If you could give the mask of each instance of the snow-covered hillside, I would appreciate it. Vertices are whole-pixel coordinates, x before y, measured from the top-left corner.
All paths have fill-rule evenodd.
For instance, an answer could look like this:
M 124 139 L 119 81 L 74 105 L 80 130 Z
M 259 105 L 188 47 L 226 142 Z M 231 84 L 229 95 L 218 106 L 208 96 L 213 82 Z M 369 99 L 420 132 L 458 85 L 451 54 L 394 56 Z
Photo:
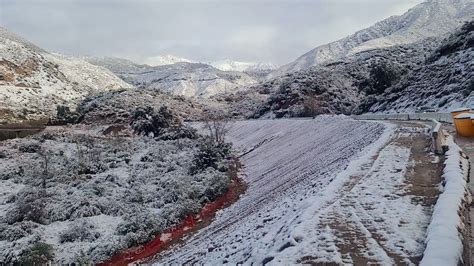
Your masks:
M 374 99 L 374 105 L 370 107 L 370 111 L 375 112 L 414 112 L 417 106 L 427 106 L 445 111 L 449 111 L 455 108 L 463 106 L 472 106 L 474 100 L 474 20 L 465 25 L 459 30 L 440 42 L 440 45 L 435 48 L 418 68 L 404 76 L 399 82 L 389 88 Z
M 370 27 L 357 32 L 354 34 L 334 42 L 320 46 L 308 52 L 297 59 L 293 62 L 282 67 L 273 73 L 272 76 L 282 75 L 287 72 L 291 72 L 306 69 L 312 66 L 333 61 L 358 52 L 387 47 L 395 45 L 412 43 L 423 39 L 429 37 L 439 36 L 450 32 L 461 25 L 462 23 L 473 19 L 474 9 L 474 0 L 430 0 L 420 4 L 409 10 L 404 14 L 400 16 L 393 16 L 381 21 Z
M 424 129 L 400 128 L 395 136 L 399 139 L 386 145 L 394 129 L 391 125 L 356 121 L 342 117 L 321 116 L 315 119 L 301 120 L 264 120 L 236 122 L 229 131 L 229 138 L 242 153 L 241 159 L 244 165 L 242 177 L 248 185 L 246 192 L 236 203 L 220 212 L 211 224 L 185 240 L 184 245 L 177 245 L 157 257 L 157 264 L 194 264 L 293 265 L 297 264 L 362 265 L 372 264 L 381 265 L 402 265 L 416 263 L 423 251 L 425 234 L 432 208 L 430 204 L 420 204 L 424 197 L 410 191 L 411 185 L 405 176 L 411 163 L 411 148 L 401 145 L 400 140 L 406 141 L 422 133 Z M 425 185 L 436 193 L 438 182 Z M 420 151 L 426 157 L 423 146 Z
M 474 84 L 474 48 L 472 43 L 474 28 L 474 21 L 470 21 L 445 38 L 441 37 L 428 38 L 411 44 L 397 45 L 385 48 L 368 50 L 344 57 L 337 61 L 314 66 L 308 69 L 289 73 L 285 75 L 276 77 L 254 86 L 253 90 L 268 94 L 267 101 L 256 108 L 254 117 L 269 115 L 278 117 L 309 116 L 325 113 L 331 113 L 356 114 L 366 112 L 415 112 L 417 107 L 428 106 L 445 111 L 464 105 L 468 105 L 474 102 L 473 88 Z
M 158 90 L 170 94 L 191 97 L 206 98 L 221 93 L 234 92 L 239 89 L 248 85 L 254 84 L 258 81 L 257 77 L 246 73 L 234 71 L 223 71 L 206 64 L 200 63 L 188 63 L 184 62 L 159 66 L 139 65 L 128 60 L 113 58 L 89 58 L 88 61 L 94 64 L 105 67 L 109 69 L 128 83 L 151 90 Z
M 218 69 L 224 71 L 233 71 L 248 72 L 252 72 L 269 71 L 274 70 L 277 68 L 274 64 L 270 63 L 262 63 L 248 62 L 244 62 L 228 60 L 220 60 L 218 61 L 210 62 L 209 64 Z
M 88 94 L 132 87 L 107 69 L 90 64 L 81 59 L 49 53 L 10 32 L 4 28 L 0 28 L 0 97 L 2 117 L 2 121 L 20 119 L 32 119 L 55 114 L 56 108 L 58 104 L 73 106 Z

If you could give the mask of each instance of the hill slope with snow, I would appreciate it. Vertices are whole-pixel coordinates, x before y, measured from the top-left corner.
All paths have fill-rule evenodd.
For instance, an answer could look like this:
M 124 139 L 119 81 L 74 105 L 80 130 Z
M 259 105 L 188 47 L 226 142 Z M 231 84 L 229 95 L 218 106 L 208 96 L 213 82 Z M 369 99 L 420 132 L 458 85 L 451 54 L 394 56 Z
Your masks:
M 395 110 L 399 112 L 413 112 L 417 106 L 428 106 L 442 110 L 448 111 L 454 108 L 464 106 L 472 106 L 474 100 L 474 20 L 469 23 L 465 24 L 461 29 L 444 40 L 441 43 L 428 57 L 420 67 L 411 72 L 397 83 L 386 90 L 374 100 L 375 104 L 370 107 L 370 111 L 375 112 L 389 112 Z
M 411 44 L 398 45 L 380 49 L 374 49 L 347 56 L 341 60 L 312 67 L 308 69 L 289 73 L 269 80 L 255 86 L 254 90 L 268 94 L 267 101 L 256 109 L 254 117 L 266 116 L 285 117 L 311 116 L 319 114 L 330 113 L 356 114 L 366 112 L 415 112 L 417 107 L 428 106 L 445 111 L 474 102 L 474 63 L 474 52 L 473 41 L 474 23 L 472 20 L 447 38 L 430 38 Z
M 381 21 L 370 27 L 359 31 L 354 34 L 334 42 L 320 46 L 308 52 L 297 59 L 293 62 L 282 67 L 273 73 L 272 76 L 281 75 L 287 72 L 292 72 L 307 69 L 313 66 L 337 60 L 349 55 L 355 54 L 359 52 L 375 49 L 385 48 L 396 45 L 408 44 L 416 42 L 429 37 L 439 36 L 450 32 L 464 23 L 472 19 L 474 12 L 474 0 L 430 0 L 416 6 L 400 16 L 393 16 Z
M 2 104 L 0 108 L 0 121 L 24 119 L 35 119 L 46 116 L 55 115 L 57 105 L 68 105 L 73 107 L 87 95 L 131 86 L 116 76 L 107 69 L 90 64 L 81 59 L 50 53 L 19 37 L 5 29 L 0 27 L 0 100 Z
M 190 97 L 207 98 L 220 93 L 231 92 L 251 84 L 255 84 L 258 78 L 252 75 L 246 73 L 234 71 L 223 71 L 215 68 L 207 64 L 182 62 L 173 64 L 158 66 L 140 65 L 127 60 L 112 58 L 88 58 L 89 62 L 102 66 L 107 68 L 127 82 L 134 85 L 148 89 L 163 91 L 170 94 Z

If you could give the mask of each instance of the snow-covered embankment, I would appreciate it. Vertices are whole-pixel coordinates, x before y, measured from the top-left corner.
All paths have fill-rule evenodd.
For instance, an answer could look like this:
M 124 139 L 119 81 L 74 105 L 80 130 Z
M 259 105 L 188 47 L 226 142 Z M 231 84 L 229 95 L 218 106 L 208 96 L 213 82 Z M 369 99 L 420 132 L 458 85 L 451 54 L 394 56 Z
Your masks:
M 463 211 L 465 207 L 471 200 L 467 186 L 467 182 L 469 175 L 469 162 L 466 156 L 458 145 L 454 141 L 452 136 L 448 136 L 447 142 L 449 149 L 446 153 L 446 157 L 443 178 L 443 189 L 435 206 L 431 221 L 427 231 L 426 248 L 420 265 L 457 265 L 462 260 L 463 246 L 463 237 L 462 232 L 465 226 L 463 215 Z

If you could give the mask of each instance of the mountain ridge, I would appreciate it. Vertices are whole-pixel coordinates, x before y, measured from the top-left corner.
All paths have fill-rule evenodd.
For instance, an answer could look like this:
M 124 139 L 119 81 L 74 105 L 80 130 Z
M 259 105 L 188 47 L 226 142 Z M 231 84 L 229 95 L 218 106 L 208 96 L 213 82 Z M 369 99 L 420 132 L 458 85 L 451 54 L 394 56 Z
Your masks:
M 271 73 L 269 77 L 274 77 L 288 72 L 292 72 L 305 69 L 315 65 L 322 64 L 337 60 L 349 55 L 368 50 L 388 47 L 401 44 L 407 44 L 415 42 L 425 38 L 439 36 L 448 33 L 471 19 L 474 13 L 474 0 L 434 0 L 421 3 L 410 9 L 402 15 L 396 16 L 392 16 L 376 23 L 373 26 L 360 30 L 353 34 L 339 40 L 319 46 L 311 50 L 299 57 L 294 61 L 281 67 L 277 70 Z

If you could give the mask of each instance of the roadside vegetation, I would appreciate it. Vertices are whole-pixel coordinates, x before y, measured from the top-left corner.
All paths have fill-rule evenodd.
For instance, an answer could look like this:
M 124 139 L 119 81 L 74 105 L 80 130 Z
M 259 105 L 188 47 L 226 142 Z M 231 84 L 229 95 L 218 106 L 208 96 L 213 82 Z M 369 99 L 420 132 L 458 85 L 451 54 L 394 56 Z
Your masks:
M 223 127 L 209 127 L 218 130 L 218 138 L 201 135 L 193 128 L 183 123 L 179 116 L 166 107 L 144 107 L 133 110 L 127 123 L 108 125 L 88 125 L 80 124 L 50 129 L 29 138 L 8 140 L 0 143 L 0 262 L 40 264 L 49 261 L 57 263 L 96 262 L 103 260 L 120 250 L 146 242 L 165 229 L 179 222 L 188 215 L 196 214 L 206 204 L 225 192 L 230 183 L 229 166 L 233 158 L 231 146 L 224 141 L 225 131 Z M 67 114 L 68 110 L 61 110 L 61 114 Z M 217 124 L 221 125 L 221 121 L 213 120 Z

